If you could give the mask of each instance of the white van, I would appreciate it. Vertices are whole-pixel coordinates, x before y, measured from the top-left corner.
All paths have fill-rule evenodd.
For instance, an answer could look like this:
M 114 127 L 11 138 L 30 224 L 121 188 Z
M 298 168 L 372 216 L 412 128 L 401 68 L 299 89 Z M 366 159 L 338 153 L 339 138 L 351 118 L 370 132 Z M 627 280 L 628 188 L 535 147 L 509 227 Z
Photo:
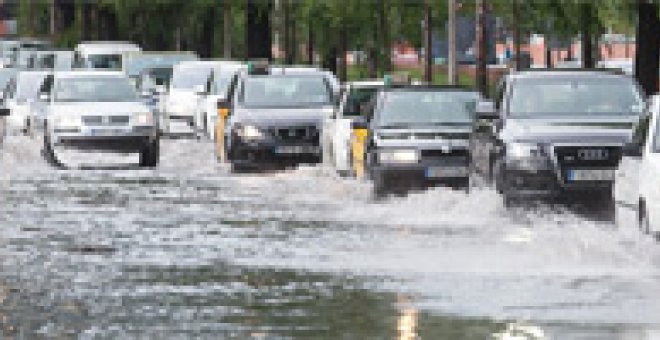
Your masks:
M 96 41 L 92 42 L 85 42 L 78 44 L 75 50 L 74 65 L 78 68 L 112 70 L 121 71 L 123 68 L 124 54 L 134 52 L 140 52 L 143 50 L 137 45 L 130 42 L 113 42 Z

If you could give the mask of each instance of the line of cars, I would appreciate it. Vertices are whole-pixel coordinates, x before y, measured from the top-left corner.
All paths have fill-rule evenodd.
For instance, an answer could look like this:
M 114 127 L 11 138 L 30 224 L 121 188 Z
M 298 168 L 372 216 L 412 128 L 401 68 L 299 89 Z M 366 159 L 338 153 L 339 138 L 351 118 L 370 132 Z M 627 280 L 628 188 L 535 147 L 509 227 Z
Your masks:
M 469 189 L 477 179 L 490 181 L 508 204 L 536 199 L 559 199 L 600 200 L 605 206 L 621 199 L 616 171 L 625 155 L 639 158 L 643 176 L 650 176 L 656 164 L 655 130 L 660 103 L 650 105 L 632 78 L 622 73 L 608 70 L 556 69 L 514 72 L 500 79 L 492 102 L 470 88 L 412 83 L 403 76 L 340 84 L 332 73 L 315 67 L 269 65 L 265 63 L 198 59 L 193 53 L 145 52 L 131 43 L 94 42 L 80 44 L 74 52 L 70 69 L 0 68 L 2 115 L 9 115 L 8 125 L 26 134 L 43 135 L 46 158 L 57 165 L 57 147 L 138 152 L 141 166 L 156 166 L 159 156 L 160 135 L 185 135 L 214 140 L 217 158 L 237 171 L 323 162 L 343 176 L 365 177 L 373 181 L 377 196 L 436 185 Z M 660 200 L 660 195 L 646 186 L 633 184 L 624 186 L 641 188 L 626 198 L 639 211 L 640 223 L 646 230 L 656 230 L 655 202 Z

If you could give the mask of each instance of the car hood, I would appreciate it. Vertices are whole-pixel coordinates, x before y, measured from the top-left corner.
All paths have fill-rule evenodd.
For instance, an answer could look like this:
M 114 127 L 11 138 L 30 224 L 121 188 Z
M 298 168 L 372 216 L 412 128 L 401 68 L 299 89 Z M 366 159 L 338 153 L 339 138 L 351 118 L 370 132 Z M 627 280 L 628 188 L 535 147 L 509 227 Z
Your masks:
M 639 121 L 639 116 L 603 116 L 590 118 L 533 118 L 511 119 L 506 120 L 500 132 L 500 137 L 503 141 L 508 142 L 557 143 L 606 143 L 623 144 L 631 140 L 633 132 Z
M 177 107 L 188 108 L 196 106 L 198 95 L 192 91 L 184 90 L 176 90 L 172 89 L 167 95 L 166 104 L 169 106 L 175 108 Z
M 290 108 L 241 108 L 236 111 L 232 119 L 232 123 L 249 124 L 260 126 L 273 126 L 288 125 L 292 123 L 297 124 L 313 124 L 320 127 L 323 120 L 329 117 L 332 113 L 332 106 L 321 106 L 323 107 L 305 108 L 294 107 Z
M 144 104 L 140 102 L 78 102 L 74 103 L 58 103 L 50 105 L 50 112 L 56 114 L 96 115 L 121 114 L 147 113 L 150 112 L 149 108 Z

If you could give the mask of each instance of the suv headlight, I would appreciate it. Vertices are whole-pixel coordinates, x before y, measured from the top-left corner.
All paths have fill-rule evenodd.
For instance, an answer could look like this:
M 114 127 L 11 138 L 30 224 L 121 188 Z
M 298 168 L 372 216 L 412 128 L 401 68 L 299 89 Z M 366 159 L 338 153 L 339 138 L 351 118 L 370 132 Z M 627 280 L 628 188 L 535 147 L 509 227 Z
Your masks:
M 237 135 L 243 139 L 251 140 L 260 139 L 264 138 L 265 136 L 263 132 L 258 128 L 252 125 L 243 125 L 238 127 L 236 131 Z
M 379 163 L 386 164 L 401 164 L 418 163 L 420 158 L 417 150 L 383 150 L 378 152 L 378 159 Z
M 61 115 L 57 115 L 55 119 L 55 126 L 59 128 L 79 128 L 81 124 L 81 120 L 79 116 L 76 116 L 65 114 Z
M 153 117 L 151 113 L 149 112 L 140 112 L 142 113 L 137 113 L 133 115 L 133 123 L 134 125 L 147 126 L 153 125 Z

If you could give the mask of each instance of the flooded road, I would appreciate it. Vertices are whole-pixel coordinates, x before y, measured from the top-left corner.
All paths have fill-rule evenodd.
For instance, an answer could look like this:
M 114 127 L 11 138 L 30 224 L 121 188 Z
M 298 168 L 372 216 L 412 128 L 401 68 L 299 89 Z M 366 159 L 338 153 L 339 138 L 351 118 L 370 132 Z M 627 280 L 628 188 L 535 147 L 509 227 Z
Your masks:
M 0 162 L 0 337 L 121 338 L 132 337 L 161 338 L 274 338 L 381 339 L 660 339 L 660 245 L 637 231 L 630 221 L 615 225 L 560 210 L 507 211 L 496 193 L 482 188 L 468 194 L 443 188 L 375 202 L 368 183 L 336 177 L 321 166 L 264 174 L 233 175 L 215 160 L 210 142 L 186 140 L 163 140 L 161 165 L 153 171 L 109 166 L 94 170 L 54 170 L 39 156 L 39 142 L 22 137 L 10 137 L 5 143 Z M 106 161 L 107 157 L 73 157 L 70 162 Z M 129 157 L 115 160 L 120 163 L 135 161 Z

